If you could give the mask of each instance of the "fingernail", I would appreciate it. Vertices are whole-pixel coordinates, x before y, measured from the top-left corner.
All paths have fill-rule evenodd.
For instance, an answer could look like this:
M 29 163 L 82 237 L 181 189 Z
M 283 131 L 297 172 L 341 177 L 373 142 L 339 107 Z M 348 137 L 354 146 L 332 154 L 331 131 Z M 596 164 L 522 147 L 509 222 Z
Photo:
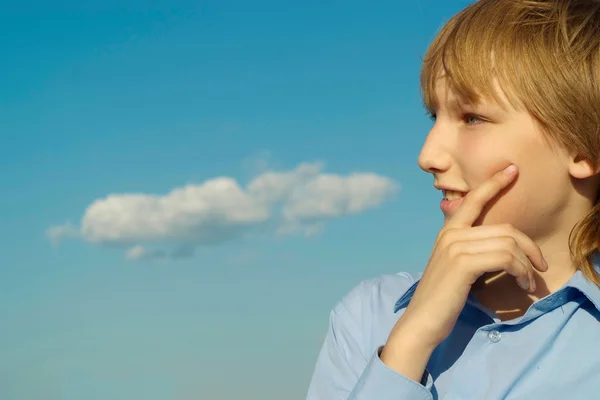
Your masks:
M 543 264 L 547 270 L 549 268 L 548 264 L 545 258 L 543 260 Z
M 514 174 L 517 170 L 517 167 L 515 165 L 511 165 L 505 169 L 505 174 L 510 176 L 510 175 Z
M 531 293 L 535 292 L 536 288 L 536 284 L 535 279 L 534 277 L 531 281 L 531 284 L 529 290 Z

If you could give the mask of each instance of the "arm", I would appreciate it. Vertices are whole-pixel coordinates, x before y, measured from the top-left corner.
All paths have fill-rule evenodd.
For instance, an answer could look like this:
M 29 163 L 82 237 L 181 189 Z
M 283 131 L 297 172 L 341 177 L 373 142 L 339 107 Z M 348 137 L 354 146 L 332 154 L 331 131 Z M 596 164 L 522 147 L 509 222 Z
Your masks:
M 380 354 L 381 361 L 390 368 L 407 377 L 413 380 L 418 381 L 422 380 L 426 370 L 427 364 L 436 346 L 427 344 L 419 335 L 404 326 L 402 316 L 394 328 Z

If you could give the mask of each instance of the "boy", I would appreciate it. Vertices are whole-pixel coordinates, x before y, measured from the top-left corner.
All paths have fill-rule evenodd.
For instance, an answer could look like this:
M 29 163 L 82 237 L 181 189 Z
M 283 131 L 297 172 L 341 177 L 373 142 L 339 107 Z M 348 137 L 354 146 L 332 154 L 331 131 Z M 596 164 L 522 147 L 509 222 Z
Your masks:
M 600 259 L 598 255 L 600 232 L 600 4 L 598 0 L 481 0 L 464 9 L 443 28 L 425 56 L 421 80 L 425 104 L 435 122 L 419 155 L 419 166 L 434 176 L 434 185 L 444 193 L 440 208 L 446 218 L 421 279 L 402 273 L 363 282 L 342 299 L 331 312 L 329 332 L 318 359 L 307 399 L 398 399 L 595 399 L 600 391 Z

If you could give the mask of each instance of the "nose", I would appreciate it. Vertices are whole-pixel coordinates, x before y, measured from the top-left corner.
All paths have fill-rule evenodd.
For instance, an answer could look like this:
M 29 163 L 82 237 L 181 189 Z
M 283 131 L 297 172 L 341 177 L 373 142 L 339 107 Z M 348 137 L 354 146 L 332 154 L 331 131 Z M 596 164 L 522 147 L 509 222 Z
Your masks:
M 426 172 L 434 174 L 447 171 L 451 165 L 450 138 L 443 134 L 442 131 L 434 126 L 427 136 L 418 158 L 418 164 L 420 168 Z

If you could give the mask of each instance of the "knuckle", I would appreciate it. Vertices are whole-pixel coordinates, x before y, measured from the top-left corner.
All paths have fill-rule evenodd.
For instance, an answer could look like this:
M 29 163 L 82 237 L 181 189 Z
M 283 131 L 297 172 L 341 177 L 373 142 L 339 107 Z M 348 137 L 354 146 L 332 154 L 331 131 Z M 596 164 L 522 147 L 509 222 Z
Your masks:
M 447 245 L 453 241 L 454 240 L 452 240 L 455 234 L 455 229 L 453 228 L 447 228 L 440 232 L 439 238 L 438 240 L 441 244 L 446 245 Z
M 503 230 L 510 234 L 514 234 L 516 232 L 516 228 L 511 224 L 509 223 L 505 223 L 501 225 L 501 226 Z
M 508 249 L 512 251 L 517 250 L 519 246 L 518 247 L 518 243 L 514 237 L 510 236 L 506 236 L 502 238 L 502 240 L 507 248 Z
M 500 260 L 499 260 L 502 265 L 506 266 L 510 265 L 514 263 L 516 259 L 515 255 L 511 252 L 507 251 L 502 251 L 499 256 Z
M 447 247 L 447 253 L 449 257 L 457 261 L 457 262 L 464 257 L 461 257 L 464 255 L 461 250 L 461 246 L 456 242 L 451 242 Z
M 450 228 L 443 227 L 438 233 L 437 238 L 438 242 L 439 241 L 447 235 L 448 230 L 450 230 Z

